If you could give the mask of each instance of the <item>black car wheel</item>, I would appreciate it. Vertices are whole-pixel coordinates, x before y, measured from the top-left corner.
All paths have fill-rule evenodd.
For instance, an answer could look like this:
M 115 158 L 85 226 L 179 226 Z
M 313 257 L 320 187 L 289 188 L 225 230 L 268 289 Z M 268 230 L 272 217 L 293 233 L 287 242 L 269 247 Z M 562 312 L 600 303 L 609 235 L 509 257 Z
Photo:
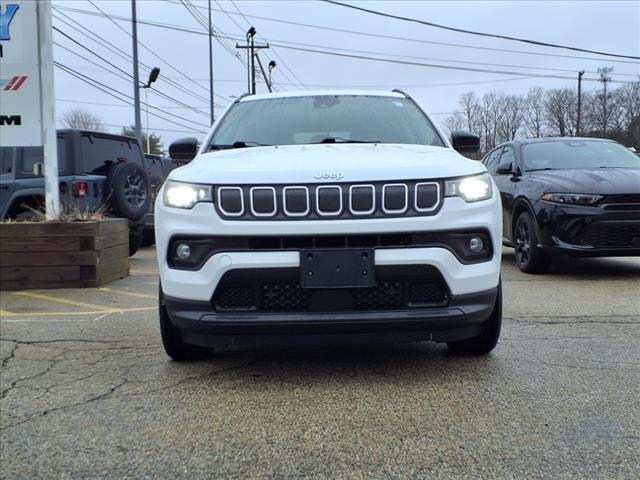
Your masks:
M 211 355 L 213 349 L 193 345 L 185 343 L 182 339 L 181 332 L 172 324 L 164 303 L 164 297 L 161 284 L 159 290 L 159 318 L 162 341 L 166 354 L 175 361 L 192 361 L 202 359 Z
M 127 218 L 134 221 L 139 220 L 142 216 L 148 212 L 151 200 L 150 185 L 148 175 L 140 165 L 133 163 L 117 163 L 110 168 L 107 177 L 107 183 L 109 194 L 109 202 L 111 209 L 116 216 Z
M 475 355 L 485 355 L 491 352 L 497 344 L 500 335 L 502 319 L 502 297 L 501 280 L 498 285 L 498 291 L 495 302 L 494 307 L 490 316 L 483 325 L 480 335 L 469 339 L 459 341 L 447 342 L 447 346 L 450 352 L 458 354 Z
M 517 218 L 514 230 L 515 255 L 518 268 L 523 272 L 528 273 L 544 273 L 549 267 L 551 260 L 551 255 L 543 251 L 538 245 L 538 240 L 536 235 L 534 221 L 528 212 L 524 212 Z

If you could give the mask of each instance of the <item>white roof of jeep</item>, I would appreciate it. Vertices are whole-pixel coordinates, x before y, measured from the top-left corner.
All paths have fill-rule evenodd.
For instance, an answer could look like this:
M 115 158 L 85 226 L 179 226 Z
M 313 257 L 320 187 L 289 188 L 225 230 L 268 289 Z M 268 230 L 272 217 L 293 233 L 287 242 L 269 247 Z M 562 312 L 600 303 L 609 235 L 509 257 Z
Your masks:
M 239 101 L 243 102 L 266 99 L 313 96 L 336 95 L 350 95 L 373 96 L 393 97 L 400 98 L 405 98 L 405 95 L 397 92 L 376 90 L 327 90 L 305 91 L 301 91 L 279 92 L 262 94 L 250 95 L 241 98 Z

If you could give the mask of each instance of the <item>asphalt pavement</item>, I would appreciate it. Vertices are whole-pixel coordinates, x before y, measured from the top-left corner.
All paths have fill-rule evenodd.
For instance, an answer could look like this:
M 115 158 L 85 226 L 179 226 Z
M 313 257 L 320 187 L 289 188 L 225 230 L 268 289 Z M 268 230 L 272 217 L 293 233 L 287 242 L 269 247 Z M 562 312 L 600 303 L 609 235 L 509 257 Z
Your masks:
M 637 478 L 640 466 L 640 258 L 596 259 L 558 259 L 546 275 L 524 275 L 514 267 L 512 250 L 506 249 L 503 262 L 504 324 L 499 346 L 485 358 L 451 356 L 443 345 L 431 343 L 341 347 L 233 348 L 215 353 L 208 361 L 180 364 L 170 361 L 162 350 L 156 316 L 157 274 L 153 249 L 145 249 L 132 259 L 131 276 L 101 289 L 2 292 L 0 296 L 0 429 L 0 478 L 7 479 L 344 478 Z

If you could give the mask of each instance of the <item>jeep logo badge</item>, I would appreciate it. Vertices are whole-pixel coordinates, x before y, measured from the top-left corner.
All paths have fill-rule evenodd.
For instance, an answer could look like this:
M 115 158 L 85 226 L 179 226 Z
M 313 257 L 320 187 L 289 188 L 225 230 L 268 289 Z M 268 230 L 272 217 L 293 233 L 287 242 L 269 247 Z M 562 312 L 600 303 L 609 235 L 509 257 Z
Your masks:
M 315 179 L 320 180 L 339 180 L 343 178 L 344 174 L 341 172 L 317 172 L 314 176 Z

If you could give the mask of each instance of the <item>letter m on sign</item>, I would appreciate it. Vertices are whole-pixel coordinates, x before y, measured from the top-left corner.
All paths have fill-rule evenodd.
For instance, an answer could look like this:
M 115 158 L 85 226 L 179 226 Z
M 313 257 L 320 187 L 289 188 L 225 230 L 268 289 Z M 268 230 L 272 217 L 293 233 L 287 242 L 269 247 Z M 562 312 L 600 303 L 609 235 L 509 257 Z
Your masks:
M 0 126 L 19 125 L 21 125 L 21 116 L 19 115 L 0 115 Z
M 12 20 L 14 16 L 19 8 L 19 5 L 15 4 L 8 4 L 3 13 L 2 9 L 2 5 L 0 3 L 0 41 L 6 41 L 10 40 L 10 34 L 9 27 Z

